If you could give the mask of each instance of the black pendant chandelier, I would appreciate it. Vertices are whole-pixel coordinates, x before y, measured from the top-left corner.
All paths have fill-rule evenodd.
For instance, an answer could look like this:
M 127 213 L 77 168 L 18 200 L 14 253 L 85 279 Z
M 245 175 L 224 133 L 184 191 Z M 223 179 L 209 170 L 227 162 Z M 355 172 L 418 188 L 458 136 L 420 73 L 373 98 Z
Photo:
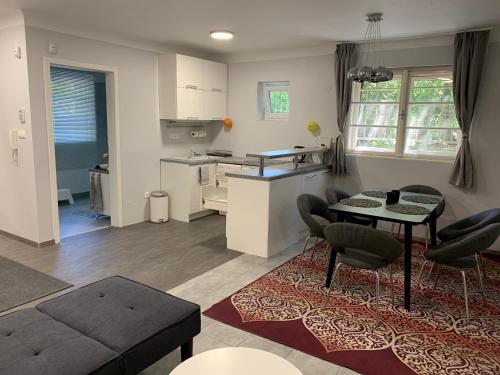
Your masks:
M 347 78 L 359 82 L 367 82 L 374 83 L 388 81 L 392 80 L 393 76 L 393 72 L 384 65 L 380 23 L 382 20 L 382 13 L 371 13 L 366 15 L 368 24 L 365 34 L 364 40 L 367 44 L 367 51 L 362 54 L 361 63 L 357 66 L 350 69 L 347 74 Z

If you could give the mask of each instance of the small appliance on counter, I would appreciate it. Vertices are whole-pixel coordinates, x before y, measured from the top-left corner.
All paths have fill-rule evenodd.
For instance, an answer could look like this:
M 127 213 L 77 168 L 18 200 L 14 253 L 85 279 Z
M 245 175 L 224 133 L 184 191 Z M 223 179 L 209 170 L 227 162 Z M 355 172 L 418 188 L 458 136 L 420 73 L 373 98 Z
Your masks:
M 225 150 L 211 150 L 206 152 L 206 155 L 210 156 L 225 157 L 231 157 L 233 153 L 231 152 L 233 151 Z

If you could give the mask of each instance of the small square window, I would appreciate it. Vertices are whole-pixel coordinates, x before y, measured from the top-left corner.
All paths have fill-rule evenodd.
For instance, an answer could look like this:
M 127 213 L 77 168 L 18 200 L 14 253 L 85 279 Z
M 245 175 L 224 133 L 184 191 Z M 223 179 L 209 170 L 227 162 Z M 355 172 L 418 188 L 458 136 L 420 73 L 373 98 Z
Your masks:
M 288 120 L 290 107 L 289 102 L 289 82 L 260 82 L 258 85 L 258 93 L 259 91 L 258 100 L 258 118 L 262 120 Z

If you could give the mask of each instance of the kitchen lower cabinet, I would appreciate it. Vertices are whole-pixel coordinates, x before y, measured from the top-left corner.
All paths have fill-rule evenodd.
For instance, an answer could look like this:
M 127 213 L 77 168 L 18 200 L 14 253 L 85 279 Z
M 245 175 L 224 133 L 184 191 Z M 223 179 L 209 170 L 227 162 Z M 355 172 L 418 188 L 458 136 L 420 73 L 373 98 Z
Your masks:
M 161 190 L 166 191 L 169 197 L 169 215 L 172 219 L 185 222 L 189 222 L 193 219 L 207 215 L 214 212 L 203 207 L 203 200 L 204 196 L 211 195 L 215 188 L 215 176 L 216 164 L 207 164 L 203 166 L 199 165 L 194 166 L 185 164 L 170 162 L 165 162 L 161 161 Z M 209 169 L 209 180 L 207 185 L 200 185 L 200 168 L 205 166 Z

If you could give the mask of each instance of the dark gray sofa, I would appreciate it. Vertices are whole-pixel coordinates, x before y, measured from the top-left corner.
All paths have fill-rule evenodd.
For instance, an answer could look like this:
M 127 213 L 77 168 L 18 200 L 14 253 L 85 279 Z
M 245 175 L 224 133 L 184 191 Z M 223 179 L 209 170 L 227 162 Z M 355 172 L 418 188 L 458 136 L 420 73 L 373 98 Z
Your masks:
M 0 317 L 0 375 L 77 375 L 90 374 L 95 375 L 136 374 L 157 361 L 167 354 L 180 346 L 182 361 L 192 356 L 192 340 L 200 331 L 200 306 L 119 276 L 115 276 L 86 286 L 38 305 L 34 308 L 26 309 Z

